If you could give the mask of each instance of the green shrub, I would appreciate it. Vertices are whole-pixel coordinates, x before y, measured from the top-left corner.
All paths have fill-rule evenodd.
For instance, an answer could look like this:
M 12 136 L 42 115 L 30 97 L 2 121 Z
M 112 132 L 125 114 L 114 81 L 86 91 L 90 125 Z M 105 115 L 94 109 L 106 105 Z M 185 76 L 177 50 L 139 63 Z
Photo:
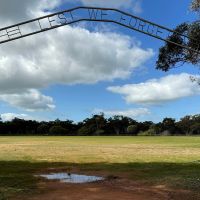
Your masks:
M 52 126 L 49 131 L 50 135 L 67 135 L 68 132 L 67 129 L 66 129 L 61 126 Z
M 49 127 L 45 124 L 41 124 L 37 129 L 37 133 L 40 134 L 42 134 L 47 135 L 49 132 Z
M 139 133 L 138 136 L 156 136 L 156 133 L 154 129 L 152 128 L 149 129 L 149 130 L 142 132 Z
M 128 134 L 132 134 L 136 135 L 138 130 L 138 129 L 137 125 L 131 125 L 127 127 L 127 132 Z
M 82 126 L 78 131 L 78 135 L 82 136 L 91 135 L 91 131 L 89 127 L 85 126 Z
M 199 135 L 200 133 L 200 123 L 196 122 L 198 123 L 193 124 L 191 127 L 191 134 L 194 135 Z
M 95 131 L 95 135 L 98 136 L 103 135 L 105 131 L 101 129 L 99 129 Z

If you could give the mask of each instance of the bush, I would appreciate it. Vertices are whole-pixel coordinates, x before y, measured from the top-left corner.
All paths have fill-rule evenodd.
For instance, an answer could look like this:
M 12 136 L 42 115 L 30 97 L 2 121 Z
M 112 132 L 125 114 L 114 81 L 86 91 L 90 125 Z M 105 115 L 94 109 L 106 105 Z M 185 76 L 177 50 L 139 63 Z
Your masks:
M 154 129 L 152 128 L 149 129 L 149 130 L 142 132 L 139 133 L 138 136 L 156 136 L 156 133 Z
M 49 133 L 49 127 L 45 124 L 41 124 L 37 129 L 37 133 L 43 135 L 43 134 L 46 135 Z
M 132 134 L 136 135 L 137 133 L 138 128 L 137 125 L 131 125 L 127 127 L 127 132 L 128 134 Z
M 172 136 L 172 134 L 170 130 L 166 130 L 160 133 L 162 134 L 159 135 L 164 136 Z
M 49 131 L 50 135 L 67 135 L 68 132 L 67 129 L 66 129 L 61 126 L 52 126 Z
M 96 130 L 94 134 L 97 136 L 103 135 L 105 131 L 101 129 L 97 129 L 99 130 Z
M 196 123 L 192 125 L 191 128 L 191 134 L 194 135 L 199 135 L 200 133 L 200 123 Z
M 83 126 L 78 130 L 78 135 L 83 136 L 90 134 L 90 130 L 87 128 L 89 127 Z

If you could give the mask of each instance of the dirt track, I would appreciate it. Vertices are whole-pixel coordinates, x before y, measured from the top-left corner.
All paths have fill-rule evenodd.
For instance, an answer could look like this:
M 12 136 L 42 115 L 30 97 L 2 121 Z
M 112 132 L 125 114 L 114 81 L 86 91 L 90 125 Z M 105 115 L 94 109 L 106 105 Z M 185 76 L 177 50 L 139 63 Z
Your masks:
M 197 198 L 191 196 L 190 191 L 176 190 L 171 190 L 167 189 L 163 186 L 156 186 L 152 187 L 148 186 L 140 186 L 144 184 L 136 183 L 132 181 L 125 179 L 117 179 L 115 180 L 108 180 L 100 182 L 95 183 L 81 184 L 69 184 L 52 181 L 46 181 L 44 180 L 39 183 L 39 187 L 41 190 L 41 194 L 34 195 L 30 197 L 25 196 L 17 198 L 21 200 L 192 200 L 196 200 Z

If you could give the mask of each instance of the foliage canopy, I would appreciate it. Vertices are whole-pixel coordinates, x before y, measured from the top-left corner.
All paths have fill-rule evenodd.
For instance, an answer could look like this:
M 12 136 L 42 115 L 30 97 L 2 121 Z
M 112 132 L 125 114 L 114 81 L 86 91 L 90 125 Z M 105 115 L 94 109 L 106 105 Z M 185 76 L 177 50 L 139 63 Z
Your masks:
M 167 39 L 171 41 L 179 44 L 188 48 L 186 49 L 180 46 L 166 42 L 164 46 L 160 48 L 158 58 L 156 64 L 156 69 L 162 70 L 163 71 L 167 71 L 174 67 L 175 67 L 175 65 L 179 63 L 179 64 L 190 63 L 194 65 L 198 65 L 200 62 L 200 53 L 194 52 L 196 51 L 188 50 L 189 49 L 194 49 L 200 52 L 200 20 L 196 20 L 195 22 L 189 23 L 185 22 L 179 25 L 174 29 L 174 33 L 170 36 Z M 194 11 L 200 11 L 200 0 L 193 0 L 191 5 L 191 9 Z M 186 39 L 182 36 L 186 36 L 190 39 Z

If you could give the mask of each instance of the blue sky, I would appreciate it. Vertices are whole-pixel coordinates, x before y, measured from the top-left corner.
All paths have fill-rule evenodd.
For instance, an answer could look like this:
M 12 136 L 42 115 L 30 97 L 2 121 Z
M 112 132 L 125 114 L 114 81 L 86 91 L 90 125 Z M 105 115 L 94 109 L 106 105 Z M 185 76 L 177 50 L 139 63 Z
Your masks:
M 160 121 L 165 117 L 172 117 L 178 119 L 188 114 L 195 114 L 200 113 L 200 104 L 199 100 L 200 90 L 197 84 L 190 81 L 190 75 L 199 76 L 199 71 L 197 67 L 186 64 L 181 67 L 173 69 L 166 73 L 155 69 L 155 65 L 159 48 L 164 44 L 163 42 L 142 34 L 111 24 L 82 23 L 72 27 L 65 27 L 2 45 L 0 52 L 0 71 L 2 75 L 0 79 L 0 113 L 5 121 L 17 116 L 25 119 L 52 120 L 58 118 L 79 121 L 96 113 L 103 112 L 108 116 L 116 114 L 123 114 L 141 121 L 148 120 L 156 122 Z M 22 5 L 14 10 L 10 10 L 11 0 L 3 0 L 0 4 L 0 21 L 2 27 L 8 25 L 28 19 L 44 15 L 50 12 L 63 10 L 81 5 L 92 5 L 106 7 L 115 7 L 169 28 L 174 28 L 177 24 L 194 20 L 197 16 L 189 11 L 190 0 L 168 0 L 110 0 L 108 4 L 101 0 L 79 0 L 73 1 L 46 0 L 30 2 L 23 0 L 16 0 L 16 4 Z M 116 57 L 116 52 L 120 52 L 124 56 Z M 76 48 L 79 44 L 81 48 Z

